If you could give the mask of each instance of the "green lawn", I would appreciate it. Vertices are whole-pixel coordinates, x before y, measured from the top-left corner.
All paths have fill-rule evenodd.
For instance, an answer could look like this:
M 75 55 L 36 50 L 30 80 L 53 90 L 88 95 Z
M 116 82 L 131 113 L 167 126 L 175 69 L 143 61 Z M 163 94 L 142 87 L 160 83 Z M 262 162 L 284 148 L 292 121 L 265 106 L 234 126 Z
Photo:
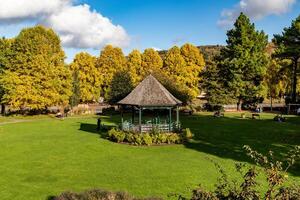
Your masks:
M 272 121 L 273 115 L 264 113 L 262 120 L 239 119 L 240 114 L 226 114 L 226 118 L 213 118 L 211 113 L 203 113 L 198 115 L 182 117 L 181 121 L 185 127 L 190 127 L 195 135 L 195 142 L 182 145 L 161 146 L 145 147 L 139 147 L 113 143 L 102 138 L 95 132 L 96 116 L 70 118 L 63 120 L 41 117 L 29 118 L 27 122 L 21 121 L 14 123 L 3 124 L 7 119 L 0 119 L 0 164 L 0 199 L 18 199 L 35 200 L 39 199 L 46 200 L 49 196 L 56 195 L 66 190 L 79 191 L 92 188 L 102 188 L 112 190 L 123 190 L 137 196 L 158 196 L 166 198 L 168 194 L 173 193 L 189 194 L 190 190 L 199 184 L 208 189 L 212 189 L 219 175 L 216 171 L 214 166 L 209 159 L 217 161 L 228 173 L 232 178 L 238 175 L 233 171 L 235 162 L 248 162 L 241 148 L 245 143 L 262 152 L 266 152 L 270 149 L 279 154 L 283 154 L 293 145 L 300 144 L 300 117 L 289 117 L 288 123 L 279 123 Z M 290 179 L 300 182 L 300 164 L 291 169 Z M 103 117 L 104 123 L 111 125 L 119 121 L 119 116 L 109 117 Z

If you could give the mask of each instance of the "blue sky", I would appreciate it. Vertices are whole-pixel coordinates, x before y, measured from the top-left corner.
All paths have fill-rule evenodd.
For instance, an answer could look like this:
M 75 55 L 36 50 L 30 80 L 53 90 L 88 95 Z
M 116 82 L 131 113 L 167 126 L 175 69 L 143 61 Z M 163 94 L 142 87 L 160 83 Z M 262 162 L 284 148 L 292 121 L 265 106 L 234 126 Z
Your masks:
M 197 45 L 218 44 L 225 44 L 226 38 L 226 30 L 230 28 L 234 20 L 240 11 L 245 12 L 256 25 L 257 29 L 262 29 L 269 35 L 271 40 L 273 34 L 280 33 L 285 26 L 289 26 L 292 20 L 296 18 L 300 13 L 300 2 L 296 0 L 212 0 L 208 1 L 198 0 L 98 0 L 50 0 L 55 3 L 47 5 L 49 2 L 45 0 L 43 5 L 36 5 L 34 8 L 23 6 L 21 10 L 28 9 L 28 13 L 18 13 L 18 8 L 14 8 L 13 1 L 23 2 L 36 0 L 12 0 L 7 3 L 6 7 L 0 5 L 0 12 L 4 10 L 7 14 L 0 14 L 0 32 L 2 36 L 11 37 L 17 35 L 21 28 L 31 26 L 40 23 L 54 28 L 62 38 L 65 50 L 68 57 L 67 61 L 70 62 L 75 54 L 80 51 L 87 51 L 97 56 L 100 50 L 105 44 L 110 43 L 121 46 L 126 55 L 134 48 L 142 50 L 151 47 L 159 49 L 167 49 L 174 45 L 181 45 L 187 42 Z M 92 30 L 99 31 L 96 35 Z M 66 8 L 60 10 L 61 6 Z M 86 3 L 86 7 L 82 6 Z

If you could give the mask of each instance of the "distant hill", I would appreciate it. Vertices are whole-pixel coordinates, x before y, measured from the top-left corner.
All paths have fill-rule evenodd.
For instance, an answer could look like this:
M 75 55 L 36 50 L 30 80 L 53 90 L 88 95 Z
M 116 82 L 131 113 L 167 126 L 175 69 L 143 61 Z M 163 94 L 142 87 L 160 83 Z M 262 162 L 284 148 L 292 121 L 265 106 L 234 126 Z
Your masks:
M 220 52 L 220 50 L 225 46 L 219 45 L 203 45 L 201 46 L 197 46 L 203 55 L 205 59 L 205 60 L 209 60 L 213 58 L 214 56 L 219 54 Z M 162 50 L 158 52 L 162 58 L 164 58 L 167 52 L 167 50 Z
M 206 62 L 207 61 L 211 61 L 213 57 L 219 54 L 221 50 L 221 49 L 225 47 L 224 45 L 200 45 L 202 46 L 197 46 L 203 55 Z M 269 43 L 266 48 L 266 52 L 270 55 L 275 52 L 275 45 L 273 43 Z M 162 58 L 164 58 L 167 52 L 167 50 L 162 50 L 158 52 Z

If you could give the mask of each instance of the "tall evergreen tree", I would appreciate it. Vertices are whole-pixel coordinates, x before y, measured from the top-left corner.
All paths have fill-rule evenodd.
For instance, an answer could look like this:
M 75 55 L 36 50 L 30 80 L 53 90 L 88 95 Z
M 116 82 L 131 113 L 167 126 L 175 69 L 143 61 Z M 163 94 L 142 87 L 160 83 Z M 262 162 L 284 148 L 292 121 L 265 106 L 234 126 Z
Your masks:
M 15 108 L 20 108 L 43 109 L 49 106 L 56 105 L 66 106 L 69 102 L 69 99 L 71 95 L 71 75 L 70 71 L 64 63 L 65 54 L 62 49 L 59 37 L 50 29 L 47 29 L 41 26 L 37 26 L 32 28 L 23 29 L 15 39 L 11 47 L 11 53 L 8 66 L 4 71 L 0 81 L 4 89 L 4 94 L 2 102 L 6 103 Z
M 78 77 L 80 89 L 80 100 L 85 103 L 90 102 L 96 101 L 99 99 L 100 95 L 100 89 L 101 83 L 103 80 L 102 76 L 101 76 L 98 68 L 95 67 L 96 57 L 89 55 L 91 54 L 81 52 L 75 56 L 73 63 L 70 66 L 73 73 L 78 73 L 77 75 Z
M 232 96 L 236 98 L 238 110 L 241 110 L 242 102 L 251 99 L 263 96 L 265 92 L 262 82 L 268 63 L 268 58 L 265 51 L 268 41 L 266 36 L 263 31 L 256 31 L 254 24 L 252 24 L 247 16 L 241 13 L 234 24 L 234 28 L 227 32 L 227 46 L 221 51 L 220 58 L 218 65 L 220 72 L 219 76 L 224 80 L 224 87 L 226 87 Z
M 204 70 L 205 62 L 203 56 L 200 51 L 197 47 L 191 44 L 186 44 L 181 47 L 181 54 L 186 64 L 185 68 L 183 72 L 182 76 L 186 85 L 190 88 L 192 96 L 195 97 L 200 94 L 199 87 L 200 77 L 200 73 Z
M 145 49 L 142 55 L 142 67 L 140 71 L 142 79 L 146 77 L 148 75 L 152 73 L 154 73 L 161 70 L 162 66 L 163 66 L 163 62 L 158 52 L 151 48 L 147 49 Z
M 142 78 L 141 76 L 142 60 L 142 55 L 139 50 L 134 50 L 128 55 L 127 60 L 127 67 L 129 71 L 132 78 L 132 81 L 134 85 L 136 85 L 140 82 Z
M 292 61 L 291 67 L 292 75 L 292 97 L 291 101 L 296 103 L 297 86 L 299 69 L 300 55 L 300 16 L 298 16 L 294 21 L 293 19 L 291 26 L 287 28 L 284 28 L 283 33 L 278 35 L 274 35 L 274 37 L 273 41 L 277 46 L 278 47 L 274 55 L 279 58 L 288 59 Z
M 202 74 L 201 87 L 201 88 L 205 93 L 206 98 L 210 106 L 220 106 L 226 104 L 231 103 L 232 99 L 232 97 L 229 91 L 228 92 L 228 88 L 224 87 L 224 81 L 225 81 L 221 75 L 220 77 L 220 71 L 216 62 L 212 62 L 207 66 Z
M 98 68 L 101 75 L 104 76 L 102 84 L 102 91 L 105 98 L 106 99 L 110 98 L 109 97 L 109 91 L 111 83 L 112 80 L 114 75 L 117 71 L 124 70 L 126 67 L 126 59 L 121 49 L 117 47 L 113 47 L 112 45 L 108 45 L 103 48 L 103 49 L 100 54 L 100 56 L 97 60 L 96 63 L 96 67 Z

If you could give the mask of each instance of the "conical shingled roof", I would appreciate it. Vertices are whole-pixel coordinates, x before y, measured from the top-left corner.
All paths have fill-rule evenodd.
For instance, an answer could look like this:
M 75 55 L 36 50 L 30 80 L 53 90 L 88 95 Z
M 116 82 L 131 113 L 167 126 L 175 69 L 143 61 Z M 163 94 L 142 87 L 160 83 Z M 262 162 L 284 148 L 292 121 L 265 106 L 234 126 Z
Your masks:
M 149 75 L 128 95 L 125 98 L 118 102 L 118 104 L 126 105 L 147 106 L 173 106 L 181 104 L 182 102 L 174 97 L 154 76 L 150 75 Z

